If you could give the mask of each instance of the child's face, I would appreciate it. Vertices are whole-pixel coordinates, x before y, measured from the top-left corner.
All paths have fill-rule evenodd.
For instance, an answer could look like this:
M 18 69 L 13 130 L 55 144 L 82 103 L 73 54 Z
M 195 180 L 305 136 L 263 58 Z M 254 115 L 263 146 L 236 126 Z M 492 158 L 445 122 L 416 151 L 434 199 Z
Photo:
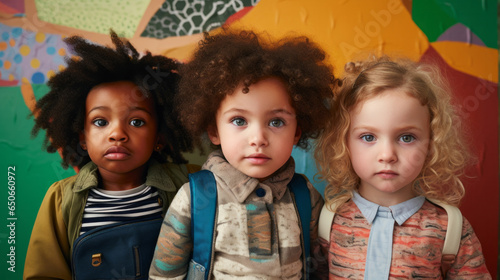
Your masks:
M 285 164 L 290 157 L 294 145 L 299 141 L 301 133 L 298 128 L 294 109 L 291 104 L 289 95 L 281 81 L 276 78 L 268 78 L 250 86 L 250 93 L 242 94 L 242 86 L 237 87 L 234 93 L 226 96 L 220 105 L 216 115 L 216 129 L 209 130 L 209 136 L 213 144 L 221 146 L 224 155 L 231 165 L 248 176 L 264 180 Z
M 400 89 L 391 89 L 383 92 L 379 95 L 358 103 L 350 112 L 351 122 L 347 137 L 347 142 L 349 149 L 350 157 L 354 170 L 360 178 L 359 192 L 364 198 L 383 206 L 391 206 L 405 201 L 415 196 L 410 185 L 422 170 L 429 149 L 430 129 L 430 116 L 427 106 L 423 106 L 416 98 L 410 96 Z
M 97 166 L 106 188 L 105 180 L 114 178 L 121 180 L 126 179 L 132 184 L 142 184 L 144 172 L 144 165 L 149 159 L 158 140 L 156 114 L 153 101 L 141 95 L 135 84 L 127 81 L 114 82 L 102 84 L 92 89 L 87 96 L 86 103 L 84 131 L 81 137 L 82 143 L 88 152 L 91 159 Z

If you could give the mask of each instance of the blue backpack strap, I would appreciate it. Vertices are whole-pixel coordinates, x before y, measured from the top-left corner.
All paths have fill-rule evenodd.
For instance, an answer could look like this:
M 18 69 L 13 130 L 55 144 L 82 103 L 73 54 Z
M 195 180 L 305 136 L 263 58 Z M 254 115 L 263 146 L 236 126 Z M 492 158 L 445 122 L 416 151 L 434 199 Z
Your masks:
M 309 189 L 308 188 L 306 179 L 302 175 L 295 173 L 289 185 L 290 189 L 294 195 L 296 207 L 299 213 L 300 221 L 301 223 L 305 257 L 306 265 L 305 263 L 306 271 L 306 275 L 305 279 L 309 279 L 310 259 L 310 224 L 312 213 L 312 209 Z
M 207 170 L 203 170 L 189 174 L 189 178 L 191 197 L 191 235 L 193 243 L 193 251 L 192 260 L 205 267 L 205 279 L 208 279 L 211 265 L 213 237 L 216 213 L 217 201 L 217 193 L 216 182 L 213 173 Z

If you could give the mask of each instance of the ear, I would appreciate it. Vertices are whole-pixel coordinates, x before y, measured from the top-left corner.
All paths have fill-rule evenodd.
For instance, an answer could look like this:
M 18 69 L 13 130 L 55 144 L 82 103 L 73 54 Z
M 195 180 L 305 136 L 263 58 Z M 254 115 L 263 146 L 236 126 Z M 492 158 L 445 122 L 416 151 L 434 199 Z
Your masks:
M 80 132 L 79 135 L 79 139 L 80 145 L 83 150 L 87 150 L 86 142 L 85 140 L 85 136 L 83 132 Z
M 217 127 L 212 125 L 208 127 L 207 132 L 209 138 L 211 142 L 215 145 L 219 145 L 221 144 L 220 139 L 218 135 Z
M 301 133 L 301 128 L 298 126 L 297 126 L 294 138 L 294 145 L 296 145 L 300 139 L 301 137 L 302 131 Z
M 159 152 L 163 149 L 166 144 L 166 138 L 164 134 L 158 134 L 155 144 L 154 149 L 155 151 Z

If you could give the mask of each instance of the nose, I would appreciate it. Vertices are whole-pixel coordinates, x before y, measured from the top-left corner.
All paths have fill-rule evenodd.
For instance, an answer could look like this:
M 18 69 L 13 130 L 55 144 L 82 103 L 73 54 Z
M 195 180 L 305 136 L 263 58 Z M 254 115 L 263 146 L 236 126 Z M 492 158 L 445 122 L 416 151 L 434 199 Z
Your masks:
M 128 140 L 128 136 L 123 126 L 125 125 L 120 122 L 116 122 L 114 125 L 110 125 L 109 141 L 114 141 L 125 142 Z
M 395 144 L 390 142 L 391 141 L 386 141 L 382 143 L 379 144 L 381 145 L 380 150 L 378 157 L 378 161 L 382 163 L 393 163 L 397 161 L 398 160 L 396 151 Z
M 264 147 L 268 145 L 268 139 L 266 129 L 260 126 L 256 126 L 249 132 L 251 133 L 249 138 L 250 140 L 250 145 L 254 147 Z

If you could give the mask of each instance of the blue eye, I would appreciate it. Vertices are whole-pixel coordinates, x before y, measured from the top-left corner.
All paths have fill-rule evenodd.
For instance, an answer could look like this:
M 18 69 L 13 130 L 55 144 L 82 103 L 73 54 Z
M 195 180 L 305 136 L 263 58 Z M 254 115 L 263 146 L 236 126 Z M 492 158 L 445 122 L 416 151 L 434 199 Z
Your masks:
M 285 125 L 285 122 L 283 120 L 279 119 L 274 119 L 269 122 L 269 126 L 274 127 L 280 127 Z
M 242 118 L 238 118 L 240 117 L 236 118 L 233 118 L 231 121 L 231 123 L 237 126 L 242 126 L 246 125 L 246 121 Z
M 400 140 L 405 143 L 410 143 L 414 141 L 415 141 L 416 138 L 414 136 L 410 135 L 404 135 L 400 137 Z
M 134 119 L 130 121 L 130 125 L 134 126 L 135 127 L 140 127 L 144 125 L 146 123 L 142 120 L 138 119 Z
M 107 125 L 109 123 L 106 120 L 102 119 L 96 119 L 91 122 L 95 125 L 95 126 L 100 127 Z
M 361 136 L 361 139 L 367 142 L 371 142 L 375 140 L 375 137 L 372 135 L 369 134 Z

